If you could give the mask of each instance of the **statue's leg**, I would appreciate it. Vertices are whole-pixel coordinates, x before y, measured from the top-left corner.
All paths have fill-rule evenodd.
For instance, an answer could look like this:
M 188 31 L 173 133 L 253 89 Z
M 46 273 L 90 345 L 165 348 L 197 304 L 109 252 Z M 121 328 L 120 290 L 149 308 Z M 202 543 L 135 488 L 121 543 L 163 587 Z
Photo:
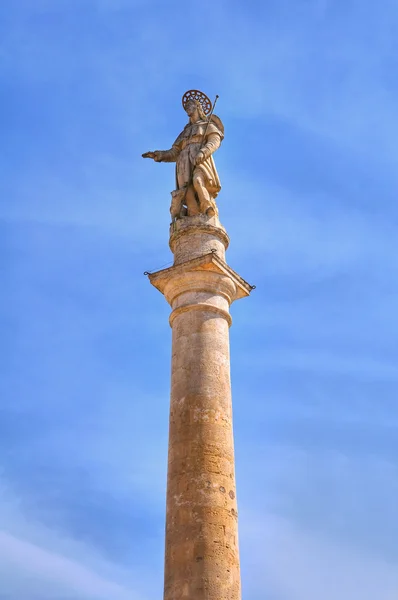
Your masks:
M 194 188 L 198 196 L 199 200 L 199 205 L 200 213 L 205 214 L 209 216 L 214 216 L 217 212 L 214 200 L 211 197 L 206 187 L 205 182 L 205 178 L 202 172 L 198 170 L 194 174 L 193 178 L 193 182 Z
M 170 210 L 171 216 L 173 220 L 180 217 L 180 216 L 182 205 L 183 198 L 181 192 L 178 190 L 176 190 L 171 193 L 172 199 Z
M 188 216 L 194 216 L 200 214 L 199 206 L 197 201 L 196 199 L 194 187 L 190 184 L 186 191 L 185 201 L 187 208 L 188 212 Z

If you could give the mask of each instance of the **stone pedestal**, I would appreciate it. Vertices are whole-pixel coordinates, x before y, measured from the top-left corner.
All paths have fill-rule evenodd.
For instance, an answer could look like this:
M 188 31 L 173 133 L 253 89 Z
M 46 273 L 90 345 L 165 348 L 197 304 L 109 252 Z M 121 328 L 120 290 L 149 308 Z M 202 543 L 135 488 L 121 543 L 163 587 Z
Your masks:
M 251 287 L 225 263 L 225 251 L 229 242 L 228 236 L 216 217 L 199 216 L 183 218 L 171 225 L 170 244 L 175 259 L 173 267 L 148 275 L 151 283 L 164 294 L 172 309 L 170 320 L 172 328 L 172 369 L 168 469 L 164 600 L 241 600 L 236 493 L 234 465 L 229 347 L 230 305 L 235 300 L 249 295 Z

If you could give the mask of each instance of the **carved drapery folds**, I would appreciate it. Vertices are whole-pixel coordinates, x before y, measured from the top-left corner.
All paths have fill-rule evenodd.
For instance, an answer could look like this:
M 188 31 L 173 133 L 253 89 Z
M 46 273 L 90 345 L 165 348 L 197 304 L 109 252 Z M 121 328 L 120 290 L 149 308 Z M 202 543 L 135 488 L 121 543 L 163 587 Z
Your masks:
M 211 105 L 209 100 L 203 93 L 196 90 L 192 90 L 183 95 L 183 106 L 189 117 L 189 121 L 177 138 L 169 150 L 148 152 L 142 155 L 146 158 L 151 158 L 158 162 L 176 162 L 176 189 L 171 193 L 172 199 L 170 211 L 173 220 L 200 214 L 205 214 L 211 217 L 219 215 L 215 199 L 222 188 L 213 157 L 214 152 L 219 148 L 224 136 L 224 128 L 220 118 L 208 110 Z

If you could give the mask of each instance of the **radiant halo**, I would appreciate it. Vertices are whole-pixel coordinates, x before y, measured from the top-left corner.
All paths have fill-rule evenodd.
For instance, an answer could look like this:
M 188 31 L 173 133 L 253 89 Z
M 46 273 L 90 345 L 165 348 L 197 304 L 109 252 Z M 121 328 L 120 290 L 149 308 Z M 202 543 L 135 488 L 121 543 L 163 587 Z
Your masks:
M 211 112 L 212 104 L 209 98 L 202 92 L 198 90 L 189 90 L 183 95 L 182 100 L 182 104 L 184 108 L 189 100 L 194 100 L 199 101 L 202 107 L 204 114 L 207 115 Z

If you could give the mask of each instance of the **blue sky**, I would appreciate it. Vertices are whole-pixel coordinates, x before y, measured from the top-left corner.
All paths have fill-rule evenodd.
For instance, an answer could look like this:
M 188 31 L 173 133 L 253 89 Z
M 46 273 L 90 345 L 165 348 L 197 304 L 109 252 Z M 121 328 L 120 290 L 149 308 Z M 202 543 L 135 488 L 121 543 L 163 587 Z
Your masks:
M 179 102 L 186 89 L 200 88 L 212 98 L 220 94 L 217 111 L 224 121 L 227 136 L 215 158 L 223 186 L 218 202 L 221 220 L 231 236 L 228 263 L 258 290 L 232 307 L 231 349 L 243 590 L 245 600 L 395 600 L 398 594 L 398 366 L 398 267 L 396 235 L 398 182 L 398 8 L 395 0 L 302 0 L 167 2 L 156 0 L 13 0 L 0 5 L 1 158 L 0 165 L 0 376 L 0 600 L 154 600 L 162 596 L 163 544 L 170 354 L 169 306 L 142 274 L 172 260 L 168 247 L 169 204 L 174 175 L 172 166 L 141 160 L 142 151 L 168 148 L 187 120 Z

